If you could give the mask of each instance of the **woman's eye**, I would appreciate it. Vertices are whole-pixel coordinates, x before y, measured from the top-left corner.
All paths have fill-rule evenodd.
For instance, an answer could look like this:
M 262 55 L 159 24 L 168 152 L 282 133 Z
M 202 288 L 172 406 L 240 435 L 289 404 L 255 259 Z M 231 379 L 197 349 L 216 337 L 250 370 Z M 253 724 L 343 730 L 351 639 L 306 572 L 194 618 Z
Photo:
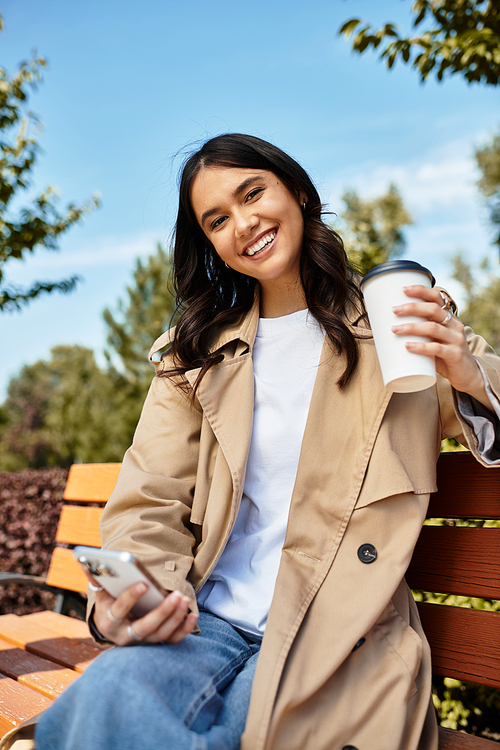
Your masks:
M 223 222 L 225 219 L 225 217 L 218 217 L 218 218 L 214 220 L 214 221 L 211 225 L 211 229 L 214 230 L 218 228 Z
M 250 200 L 255 197 L 264 190 L 263 189 L 263 188 L 258 187 L 260 188 L 256 188 L 250 191 L 247 196 L 247 201 Z

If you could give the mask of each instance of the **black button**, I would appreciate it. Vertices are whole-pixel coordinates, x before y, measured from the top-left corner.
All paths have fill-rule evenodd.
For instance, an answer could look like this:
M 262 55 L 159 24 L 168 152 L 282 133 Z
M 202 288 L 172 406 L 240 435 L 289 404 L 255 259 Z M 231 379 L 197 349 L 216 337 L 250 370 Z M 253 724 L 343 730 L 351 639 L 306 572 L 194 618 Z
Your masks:
M 369 543 L 365 543 L 359 547 L 358 552 L 357 550 L 358 557 L 362 562 L 367 564 L 371 563 L 376 560 L 377 556 L 377 551 L 374 545 Z
M 366 640 L 363 636 L 362 638 L 358 640 L 358 641 L 355 645 L 352 650 L 352 652 L 356 651 L 357 649 L 365 643 Z

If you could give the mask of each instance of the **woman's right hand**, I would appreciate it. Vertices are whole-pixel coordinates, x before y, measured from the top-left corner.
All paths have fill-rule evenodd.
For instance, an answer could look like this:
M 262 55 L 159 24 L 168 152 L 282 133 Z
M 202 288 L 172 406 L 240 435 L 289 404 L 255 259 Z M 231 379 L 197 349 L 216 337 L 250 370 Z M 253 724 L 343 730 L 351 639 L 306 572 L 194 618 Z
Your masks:
M 107 639 L 120 646 L 130 645 L 134 643 L 178 643 L 193 630 L 197 621 L 197 614 L 188 612 L 189 598 L 176 591 L 167 595 L 161 604 L 139 619 L 132 619 L 129 612 L 147 590 L 147 584 L 139 583 L 128 588 L 116 599 L 103 589 L 97 591 L 95 597 L 94 622 L 99 632 Z M 98 582 L 88 574 L 88 578 L 94 586 L 98 587 Z M 134 639 L 130 634 L 131 626 Z

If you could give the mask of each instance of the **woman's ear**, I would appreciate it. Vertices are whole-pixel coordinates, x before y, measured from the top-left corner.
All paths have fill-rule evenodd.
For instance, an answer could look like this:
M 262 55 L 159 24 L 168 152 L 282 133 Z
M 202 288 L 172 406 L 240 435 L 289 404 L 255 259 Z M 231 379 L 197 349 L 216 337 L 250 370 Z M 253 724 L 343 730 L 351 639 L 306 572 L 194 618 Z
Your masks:
M 305 206 L 306 206 L 308 202 L 308 198 L 306 192 L 301 189 L 297 191 L 298 199 L 300 205 L 303 210 L 305 210 Z

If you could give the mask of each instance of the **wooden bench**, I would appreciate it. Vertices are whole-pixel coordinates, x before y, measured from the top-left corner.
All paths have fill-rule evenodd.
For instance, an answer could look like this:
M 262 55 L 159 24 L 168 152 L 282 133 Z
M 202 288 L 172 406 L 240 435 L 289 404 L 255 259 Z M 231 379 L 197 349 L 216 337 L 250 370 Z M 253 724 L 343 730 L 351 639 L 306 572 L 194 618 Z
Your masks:
M 0 738 L 16 726 L 45 708 L 72 682 L 101 651 L 91 638 L 85 622 L 62 614 L 73 609 L 84 619 L 85 613 L 87 580 L 71 551 L 76 544 L 100 546 L 99 520 L 103 509 L 115 485 L 120 465 L 116 464 L 76 464 L 71 467 L 64 494 L 65 504 L 62 509 L 56 535 L 56 544 L 46 579 L 30 576 L 0 574 L 0 583 L 16 583 L 39 586 L 56 594 L 55 610 L 20 616 L 12 614 L 0 616 Z
M 86 579 L 71 554 L 70 544 L 101 545 L 98 524 L 102 509 L 116 482 L 120 464 L 74 465 L 71 469 L 64 497 L 68 504 L 63 507 L 56 537 L 59 546 L 55 548 L 47 579 L 41 583 L 59 592 L 56 604 L 58 612 L 42 612 L 20 617 L 13 615 L 0 616 L 0 736 L 45 707 L 80 674 L 99 652 L 91 640 L 85 623 L 60 613 L 79 602 L 83 605 Z M 413 589 L 485 598 L 500 599 L 500 528 L 472 528 L 452 525 L 426 526 L 422 530 L 407 576 L 408 583 Z M 418 602 L 421 618 L 432 649 L 434 674 L 500 688 L 500 613 Z M 481 467 L 468 452 L 442 454 L 438 463 L 439 492 L 431 496 L 428 518 L 471 519 L 500 519 L 500 472 Z M 499 745 L 491 741 L 439 727 L 439 750 L 493 750 Z

